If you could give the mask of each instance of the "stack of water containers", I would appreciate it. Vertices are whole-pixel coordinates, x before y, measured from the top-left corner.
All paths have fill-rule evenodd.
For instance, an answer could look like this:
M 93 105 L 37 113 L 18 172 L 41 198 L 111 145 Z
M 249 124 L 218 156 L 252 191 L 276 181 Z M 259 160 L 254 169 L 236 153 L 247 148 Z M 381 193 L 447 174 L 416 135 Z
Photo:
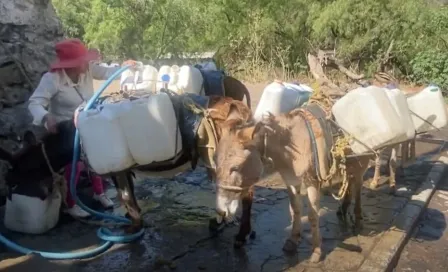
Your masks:
M 104 174 L 122 171 L 136 164 L 145 165 L 170 159 L 177 155 L 182 149 L 182 142 L 174 109 L 169 96 L 165 93 L 157 92 L 155 82 L 140 87 L 149 94 L 137 100 L 124 100 L 117 103 L 101 105 L 94 109 L 82 111 L 78 117 L 78 127 L 83 147 L 90 165 L 99 174 Z M 151 71 L 151 78 L 157 78 L 157 73 L 149 66 L 144 66 L 143 71 Z
M 203 90 L 203 78 L 200 70 L 195 67 L 188 65 L 184 65 L 180 67 L 176 65 L 171 66 L 165 65 L 159 69 L 158 75 L 158 79 L 157 88 L 160 90 L 163 86 L 164 83 L 162 77 L 165 75 L 169 75 L 168 89 L 177 93 L 192 93 L 202 95 L 204 95 Z
M 335 103 L 332 109 L 333 114 L 337 123 L 344 131 L 353 136 L 350 143 L 352 149 L 355 154 L 360 154 L 405 141 L 415 138 L 415 131 L 421 132 L 443 127 L 447 124 L 447 113 L 441 92 L 437 87 L 429 87 L 414 96 L 407 98 L 399 89 L 393 88 L 390 89 L 371 86 L 364 88 L 358 88 L 350 92 Z M 432 123 L 434 127 L 423 125 L 424 121 L 418 121 L 418 117 L 414 117 L 411 111 L 415 113 L 424 119 Z
M 282 113 L 286 113 L 296 108 L 301 106 L 308 101 L 313 91 L 309 86 L 302 84 L 295 84 L 283 82 L 277 80 L 266 86 L 264 90 L 261 97 L 257 107 L 254 114 L 254 118 L 256 121 L 260 121 L 265 113 L 269 112 L 274 115 L 278 115 Z
M 145 65 L 138 61 L 136 69 L 129 69 L 123 72 L 121 75 L 120 85 L 122 90 L 124 89 L 131 90 L 147 90 L 152 92 L 156 91 L 157 83 L 157 76 L 158 72 L 156 68 L 150 65 Z

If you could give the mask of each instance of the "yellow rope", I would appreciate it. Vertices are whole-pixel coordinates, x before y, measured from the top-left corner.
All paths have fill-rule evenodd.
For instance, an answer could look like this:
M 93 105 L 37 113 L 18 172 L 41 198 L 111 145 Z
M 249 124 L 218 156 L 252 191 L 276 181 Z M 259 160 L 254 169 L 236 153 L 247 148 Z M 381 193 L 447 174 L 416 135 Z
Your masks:
M 328 181 L 331 188 L 332 183 L 332 179 L 337 173 L 342 179 L 342 184 L 337 195 L 332 194 L 336 200 L 341 200 L 346 194 L 349 188 L 349 185 L 347 173 L 347 166 L 346 153 L 350 148 L 350 136 L 339 136 L 333 146 L 331 150 L 332 160 L 332 164 L 329 171 L 329 174 L 324 181 Z
M 348 176 L 347 175 L 346 157 L 347 153 L 350 149 L 350 141 L 351 137 L 346 135 L 341 135 L 337 137 L 335 142 L 331 148 L 332 164 L 329 171 L 328 175 L 324 178 L 322 178 L 321 182 L 328 182 L 331 188 L 332 183 L 332 179 L 338 174 L 342 179 L 342 184 L 337 195 L 332 193 L 333 197 L 337 200 L 341 200 L 346 194 L 349 188 Z M 331 119 L 333 118 L 331 110 L 334 104 L 333 100 L 324 92 L 321 89 L 317 82 L 312 85 L 313 93 L 309 99 L 307 104 L 316 104 L 324 110 L 327 114 L 326 118 Z
M 327 119 L 333 118 L 332 117 L 331 110 L 334 104 L 332 99 L 325 93 L 322 91 L 318 83 L 317 82 L 312 84 L 313 93 L 312 94 L 308 101 L 308 104 L 316 104 L 320 106 L 327 114 Z

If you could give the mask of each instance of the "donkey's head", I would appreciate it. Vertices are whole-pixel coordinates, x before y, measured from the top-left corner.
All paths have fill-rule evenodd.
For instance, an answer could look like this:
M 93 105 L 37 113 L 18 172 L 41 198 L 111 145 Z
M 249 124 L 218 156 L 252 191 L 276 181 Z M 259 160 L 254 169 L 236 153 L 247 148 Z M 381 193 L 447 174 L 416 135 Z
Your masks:
M 221 126 L 222 134 L 215 154 L 216 172 L 217 187 L 216 204 L 217 213 L 225 218 L 234 216 L 240 206 L 242 200 L 249 192 L 251 188 L 261 177 L 263 172 L 262 153 L 262 138 L 258 136 L 259 126 L 238 117 L 235 111 L 237 109 L 232 109 L 227 119 Z

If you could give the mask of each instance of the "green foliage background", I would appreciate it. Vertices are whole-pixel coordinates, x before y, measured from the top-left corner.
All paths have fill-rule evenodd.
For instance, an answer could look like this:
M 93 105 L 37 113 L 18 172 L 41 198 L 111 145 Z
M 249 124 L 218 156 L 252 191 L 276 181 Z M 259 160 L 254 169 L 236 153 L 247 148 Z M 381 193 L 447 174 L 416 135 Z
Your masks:
M 337 57 L 354 70 L 370 75 L 380 70 L 393 71 L 395 76 L 423 83 L 433 82 L 448 88 L 448 7 L 425 0 L 234 0 L 52 0 L 63 23 L 67 36 L 81 38 L 91 46 L 99 48 L 106 57 L 113 59 L 154 59 L 168 53 L 218 51 L 218 61 L 229 71 L 243 70 L 255 73 L 259 69 L 271 70 L 280 69 L 284 71 L 297 73 L 306 70 L 306 54 L 317 49 L 336 49 Z M 391 48 L 387 64 L 383 61 L 390 46 Z

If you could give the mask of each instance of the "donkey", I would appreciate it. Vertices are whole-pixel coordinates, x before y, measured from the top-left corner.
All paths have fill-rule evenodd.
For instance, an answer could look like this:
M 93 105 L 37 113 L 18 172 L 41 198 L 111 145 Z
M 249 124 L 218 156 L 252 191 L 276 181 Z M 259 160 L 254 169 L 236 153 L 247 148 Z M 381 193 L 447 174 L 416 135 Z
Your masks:
M 283 250 L 290 252 L 296 250 L 301 236 L 301 211 L 300 190 L 302 183 L 306 188 L 310 205 L 308 216 L 311 226 L 313 251 L 310 262 L 319 262 L 321 257 L 321 236 L 319 230 L 319 206 L 321 178 L 328 173 L 329 163 L 325 155 L 330 147 L 326 137 L 331 131 L 326 130 L 320 121 L 310 110 L 309 106 L 275 117 L 271 115 L 266 122 L 251 124 L 230 115 L 223 127 L 223 135 L 218 145 L 216 153 L 217 196 L 216 200 L 217 212 L 224 217 L 233 216 L 242 202 L 242 226 L 233 244 L 238 247 L 244 244 L 246 236 L 251 232 L 250 214 L 253 192 L 253 186 L 262 176 L 266 158 L 270 158 L 274 168 L 281 176 L 286 186 L 290 200 L 290 211 L 292 219 L 292 228 L 290 236 L 284 243 Z M 353 196 L 355 200 L 354 212 L 355 216 L 355 228 L 362 228 L 361 199 L 361 192 L 363 177 L 373 156 L 347 157 L 346 168 L 349 187 L 343 199 L 337 216 L 344 221 Z

